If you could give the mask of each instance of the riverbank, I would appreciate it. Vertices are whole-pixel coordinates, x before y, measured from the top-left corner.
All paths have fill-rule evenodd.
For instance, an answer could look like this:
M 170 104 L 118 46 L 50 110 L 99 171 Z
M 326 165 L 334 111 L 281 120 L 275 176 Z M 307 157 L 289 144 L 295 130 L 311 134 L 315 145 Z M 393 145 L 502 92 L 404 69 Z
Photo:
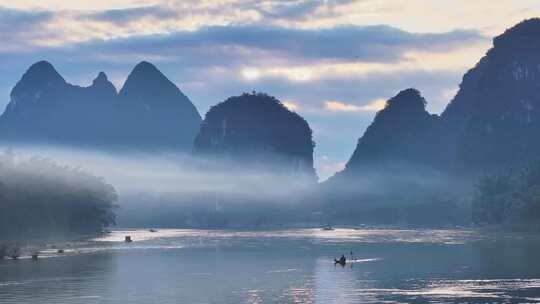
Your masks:
M 86 242 L 87 240 L 102 236 L 106 234 L 106 232 L 100 232 L 102 233 L 65 235 L 61 237 L 47 237 L 15 238 L 4 240 L 0 240 L 0 260 L 9 259 L 15 260 L 20 259 L 28 259 L 38 257 L 46 257 L 59 254 L 73 254 L 77 252 L 76 248 L 82 243 Z

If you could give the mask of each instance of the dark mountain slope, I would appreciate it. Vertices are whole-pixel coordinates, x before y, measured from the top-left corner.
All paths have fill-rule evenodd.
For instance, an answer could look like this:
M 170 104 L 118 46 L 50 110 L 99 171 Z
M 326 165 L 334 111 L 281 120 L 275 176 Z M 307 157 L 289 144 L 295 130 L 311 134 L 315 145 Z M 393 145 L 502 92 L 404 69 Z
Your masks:
M 385 166 L 390 163 L 405 163 L 418 164 L 427 163 L 432 157 L 430 151 L 433 147 L 429 144 L 430 135 L 438 122 L 438 116 L 429 114 L 425 109 L 426 101 L 417 90 L 411 88 L 400 92 L 395 96 L 387 101 L 386 107 L 377 114 L 373 122 L 359 140 L 356 148 L 344 171 L 354 173 L 361 173 L 362 168 L 370 167 L 371 168 Z
M 141 62 L 132 70 L 118 96 L 118 102 L 116 106 L 117 116 L 123 120 L 121 131 L 121 136 L 123 143 L 137 147 L 143 145 L 151 145 L 155 148 L 173 148 L 187 151 L 192 149 L 193 141 L 199 130 L 202 119 L 191 101 L 168 79 L 153 65 L 147 62 Z
M 425 110 L 425 102 L 417 90 L 409 89 L 401 92 L 389 101 L 386 107 L 376 115 L 375 120 L 360 139 L 357 146 L 342 175 L 361 174 L 363 168 L 374 168 L 394 163 L 403 163 L 431 167 L 451 174 L 468 175 L 476 175 L 487 170 L 496 170 L 529 162 L 540 156 L 540 141 L 536 140 L 540 131 L 540 19 L 530 19 L 520 23 L 494 39 L 494 45 L 473 69 L 466 73 L 456 96 L 449 104 L 441 116 L 431 115 Z
M 540 133 L 540 19 L 524 20 L 493 40 L 493 46 L 474 68 L 465 74 L 458 93 L 441 115 L 445 130 L 441 136 L 447 137 L 448 147 L 454 157 L 453 161 L 459 171 L 475 172 L 511 166 L 528 162 L 540 156 L 540 141 L 537 140 Z

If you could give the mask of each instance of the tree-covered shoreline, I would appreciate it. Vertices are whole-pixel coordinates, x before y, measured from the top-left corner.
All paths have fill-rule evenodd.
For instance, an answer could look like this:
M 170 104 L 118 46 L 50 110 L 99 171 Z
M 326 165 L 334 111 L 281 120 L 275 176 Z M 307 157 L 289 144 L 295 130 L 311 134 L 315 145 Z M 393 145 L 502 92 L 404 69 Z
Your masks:
M 101 178 L 92 175 L 77 169 L 60 165 L 50 160 L 38 157 L 24 158 L 20 157 L 9 150 L 0 156 L 0 240 L 13 240 L 71 238 L 81 235 L 95 234 L 101 232 L 103 228 L 115 224 L 115 215 L 113 211 L 117 197 L 115 189 Z
M 474 222 L 485 225 L 528 226 L 534 226 L 540 224 L 540 159 L 531 163 L 519 170 L 509 170 L 506 172 L 482 176 L 476 185 L 472 201 L 472 213 Z

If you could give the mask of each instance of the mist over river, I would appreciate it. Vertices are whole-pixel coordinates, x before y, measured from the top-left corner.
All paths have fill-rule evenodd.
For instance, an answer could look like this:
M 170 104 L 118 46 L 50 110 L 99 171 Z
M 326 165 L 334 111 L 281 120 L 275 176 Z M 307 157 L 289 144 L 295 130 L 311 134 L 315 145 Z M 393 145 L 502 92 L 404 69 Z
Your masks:
M 294 303 L 445 303 L 449 302 L 488 303 L 540 303 L 540 246 L 539 237 L 521 234 L 495 234 L 466 229 L 446 230 L 339 229 L 330 232 L 317 229 L 303 229 L 259 231 L 207 230 L 186 230 L 164 229 L 154 232 L 143 229 L 117 230 L 100 238 L 73 244 L 61 255 L 49 250 L 37 262 L 27 258 L 0 261 L 0 303 Z M 345 267 L 335 266 L 333 259 L 345 254 L 349 260 Z M 130 235 L 135 242 L 125 244 L 124 235 Z

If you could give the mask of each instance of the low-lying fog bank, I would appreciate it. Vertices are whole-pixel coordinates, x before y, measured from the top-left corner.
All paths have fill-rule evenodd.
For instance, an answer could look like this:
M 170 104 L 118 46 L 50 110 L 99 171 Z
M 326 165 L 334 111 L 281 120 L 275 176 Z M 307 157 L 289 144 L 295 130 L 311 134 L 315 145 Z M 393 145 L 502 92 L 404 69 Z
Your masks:
M 48 146 L 18 146 L 14 150 L 19 158 L 28 159 L 35 155 L 58 162 L 57 168 L 72 168 L 69 172 L 87 172 L 93 176 L 100 176 L 115 189 L 118 196 L 118 208 L 114 209 L 118 226 L 125 227 L 203 227 L 208 228 L 302 226 L 378 224 L 390 225 L 403 224 L 442 226 L 451 224 L 466 225 L 470 223 L 469 203 L 464 195 L 466 187 L 462 185 L 460 189 L 449 178 L 431 173 L 406 170 L 390 175 L 384 175 L 368 172 L 354 184 L 344 185 L 335 193 L 328 193 L 328 189 L 315 182 L 311 176 L 289 170 L 278 158 L 274 163 L 251 165 L 247 162 L 201 157 L 170 152 L 142 153 L 123 151 L 108 152 Z M 83 182 L 73 177 L 68 185 L 58 187 L 86 193 Z M 41 174 L 53 179 L 55 175 Z M 362 194 L 353 196 L 349 193 Z

